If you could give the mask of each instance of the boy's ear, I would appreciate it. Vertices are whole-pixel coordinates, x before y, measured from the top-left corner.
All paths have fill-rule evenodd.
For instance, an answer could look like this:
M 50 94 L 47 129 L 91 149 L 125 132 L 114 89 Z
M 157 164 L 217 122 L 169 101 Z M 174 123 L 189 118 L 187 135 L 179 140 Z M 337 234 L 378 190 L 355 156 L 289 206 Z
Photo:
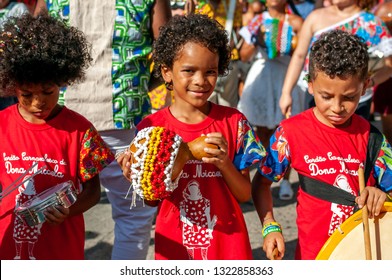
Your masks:
M 313 83 L 312 82 L 308 82 L 308 92 L 313 95 L 314 95 Z
M 371 81 L 370 77 L 364 82 L 363 89 L 361 95 L 362 96 L 364 95 L 367 89 L 371 83 Z
M 170 68 L 166 66 L 162 66 L 161 69 L 161 74 L 165 82 L 172 82 L 172 72 Z

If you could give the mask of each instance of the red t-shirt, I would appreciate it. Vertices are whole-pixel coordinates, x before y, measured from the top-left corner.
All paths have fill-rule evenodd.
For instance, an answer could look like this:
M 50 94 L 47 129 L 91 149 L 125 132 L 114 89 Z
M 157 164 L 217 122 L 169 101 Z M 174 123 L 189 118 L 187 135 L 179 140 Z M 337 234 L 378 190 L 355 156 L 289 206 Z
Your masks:
M 275 133 L 270 148 L 271 153 L 269 154 L 263 170 L 273 170 L 278 177 L 283 176 L 279 174 L 279 168 L 283 173 L 288 164 L 300 174 L 316 179 L 345 190 L 355 196 L 359 194 L 358 171 L 360 164 L 365 163 L 370 124 L 366 120 L 357 115 L 353 115 L 351 125 L 345 128 L 331 128 L 318 121 L 312 108 L 298 115 L 283 121 Z M 336 204 L 314 197 L 306 193 L 300 188 L 298 192 L 297 203 L 298 246 L 296 253 L 296 259 L 315 259 L 318 253 L 331 234 L 353 213 L 354 207 Z M 374 185 L 375 179 L 370 175 L 369 185 Z
M 24 183 L 14 190 L 0 202 L 0 259 L 84 259 L 84 248 L 85 232 L 83 215 L 81 214 L 68 218 L 58 226 L 54 226 L 44 223 L 31 227 L 25 224 L 14 213 L 29 199 L 39 197 L 42 192 L 58 184 L 71 180 L 77 191 L 81 190 L 80 183 L 88 180 L 97 174 L 113 160 L 113 156 L 91 123 L 82 116 L 64 107 L 56 117 L 44 124 L 33 124 L 26 121 L 21 117 L 16 104 L 0 112 L 0 133 L 1 145 L 0 168 L 0 182 L 5 192 L 15 180 Z M 23 175 L 34 163 L 38 163 L 28 174 Z M 34 209 L 39 210 L 39 202 Z M 40 172 L 36 171 L 43 168 Z
M 218 168 L 211 164 L 207 164 L 197 160 L 190 160 L 185 165 L 178 186 L 170 196 L 160 202 L 156 221 L 155 244 L 155 259 L 252 259 L 252 253 L 246 226 L 241 208 L 226 184 Z M 253 146 L 251 138 L 255 137 L 254 133 L 243 115 L 235 109 L 212 104 L 211 112 L 205 120 L 197 124 L 184 124 L 172 116 L 168 108 L 163 109 L 145 118 L 138 126 L 138 130 L 151 126 L 161 126 L 173 131 L 182 137 L 185 142 L 189 142 L 202 135 L 211 132 L 221 132 L 228 141 L 228 154 L 239 170 L 243 169 L 260 160 L 264 154 L 264 149 L 259 146 Z M 244 135 L 252 135 L 249 139 Z M 247 149 L 252 146 L 254 150 Z

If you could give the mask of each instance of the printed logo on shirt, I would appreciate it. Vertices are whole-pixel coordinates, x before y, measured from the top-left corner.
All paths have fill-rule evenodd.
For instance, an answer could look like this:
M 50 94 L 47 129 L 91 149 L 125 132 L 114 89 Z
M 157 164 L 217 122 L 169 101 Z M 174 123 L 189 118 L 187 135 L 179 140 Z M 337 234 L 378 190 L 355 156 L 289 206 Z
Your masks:
M 213 237 L 213 230 L 217 221 L 217 216 L 210 213 L 210 200 L 207 199 L 202 195 L 198 181 L 194 180 L 189 182 L 183 193 L 183 199 L 180 204 L 180 219 L 182 223 L 182 234 L 183 244 L 186 248 L 188 253 L 189 259 L 195 259 L 195 251 L 200 251 L 201 257 L 203 260 L 207 260 L 208 250 L 211 244 Z

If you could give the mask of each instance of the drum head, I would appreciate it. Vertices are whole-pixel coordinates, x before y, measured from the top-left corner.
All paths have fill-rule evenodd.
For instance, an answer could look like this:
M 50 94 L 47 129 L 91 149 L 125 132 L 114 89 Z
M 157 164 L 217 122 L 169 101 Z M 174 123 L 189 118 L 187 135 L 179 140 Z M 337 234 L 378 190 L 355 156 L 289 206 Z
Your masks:
M 330 237 L 324 245 L 315 260 L 366 260 L 363 226 L 362 219 L 362 210 L 359 210 L 344 222 Z M 392 260 L 392 243 L 390 240 L 392 228 L 392 202 L 385 202 L 381 214 L 377 217 L 373 219 L 369 219 L 369 227 L 371 246 L 372 260 Z

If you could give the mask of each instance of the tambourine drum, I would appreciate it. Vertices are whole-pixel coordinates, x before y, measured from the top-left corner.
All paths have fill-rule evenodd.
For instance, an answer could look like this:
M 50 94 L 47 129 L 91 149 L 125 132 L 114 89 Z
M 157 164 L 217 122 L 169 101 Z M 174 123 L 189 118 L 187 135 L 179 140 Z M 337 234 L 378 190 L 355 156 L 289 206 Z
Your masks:
M 67 208 L 74 204 L 77 198 L 77 194 L 74 188 L 72 181 L 66 181 L 68 182 L 61 183 L 44 191 L 33 198 L 27 201 L 18 207 L 15 211 L 16 215 L 27 225 L 31 227 L 39 224 L 45 222 L 45 217 L 44 213 L 45 209 L 51 206 L 55 206 L 60 205 Z
M 331 235 L 322 248 L 315 260 L 366 260 L 365 250 L 364 235 L 362 219 L 362 210 L 359 210 L 349 218 Z M 372 260 L 392 260 L 392 244 L 391 240 L 392 224 L 392 202 L 385 202 L 381 214 L 377 217 L 373 219 L 369 219 L 369 229 L 370 235 Z

